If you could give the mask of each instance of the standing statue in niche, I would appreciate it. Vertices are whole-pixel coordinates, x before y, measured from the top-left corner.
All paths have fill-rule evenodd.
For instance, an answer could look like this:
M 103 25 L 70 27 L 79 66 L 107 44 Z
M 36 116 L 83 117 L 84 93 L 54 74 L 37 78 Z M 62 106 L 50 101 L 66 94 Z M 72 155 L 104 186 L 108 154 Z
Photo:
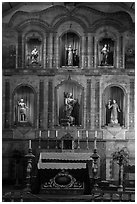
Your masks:
M 111 107 L 110 109 L 111 104 L 111 100 L 109 99 L 107 104 L 106 105 L 106 124 L 107 126 L 110 122 L 111 118 Z
M 38 55 L 39 55 L 38 51 L 36 47 L 34 47 L 34 48 L 31 52 L 31 61 L 32 59 L 31 63 L 38 63 Z
M 28 106 L 27 108 L 26 104 L 23 99 L 20 99 L 20 101 L 18 101 L 19 113 L 19 122 L 23 122 L 26 121 L 27 117 L 26 118 L 27 112 Z
M 66 47 L 67 55 L 67 64 L 68 66 L 72 66 L 73 64 L 73 50 L 71 45 L 69 45 L 67 49 Z
M 110 51 L 109 46 L 110 45 L 105 44 L 101 51 L 101 54 L 103 54 L 103 60 L 101 61 L 101 65 L 104 66 L 108 66 L 109 64 L 108 58 L 109 56 Z
M 72 93 L 64 93 L 65 109 L 65 116 L 68 120 L 69 125 L 79 125 L 77 124 L 76 124 L 78 120 L 78 118 L 77 118 L 79 114 L 78 111 L 79 113 L 79 105 L 78 100 L 74 99 Z
M 118 112 L 120 112 L 120 109 L 116 101 L 117 100 L 113 100 L 113 103 L 108 105 L 108 108 L 111 109 L 111 121 L 109 121 L 113 124 L 118 124 Z

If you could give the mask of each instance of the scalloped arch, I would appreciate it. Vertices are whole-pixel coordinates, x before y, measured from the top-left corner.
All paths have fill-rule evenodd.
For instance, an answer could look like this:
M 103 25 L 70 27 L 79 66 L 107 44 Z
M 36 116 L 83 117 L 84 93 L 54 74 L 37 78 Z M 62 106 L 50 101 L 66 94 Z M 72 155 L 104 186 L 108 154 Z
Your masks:
M 62 20 L 61 18 L 58 22 L 57 21 L 55 25 L 53 25 L 53 27 L 56 31 L 57 30 L 64 24 L 69 21 L 71 21 L 79 25 L 83 31 L 84 33 L 86 29 L 87 31 L 87 27 L 86 24 L 79 19 L 73 16 L 74 17 L 70 16 L 72 17 L 68 16 L 66 18 L 65 16 Z

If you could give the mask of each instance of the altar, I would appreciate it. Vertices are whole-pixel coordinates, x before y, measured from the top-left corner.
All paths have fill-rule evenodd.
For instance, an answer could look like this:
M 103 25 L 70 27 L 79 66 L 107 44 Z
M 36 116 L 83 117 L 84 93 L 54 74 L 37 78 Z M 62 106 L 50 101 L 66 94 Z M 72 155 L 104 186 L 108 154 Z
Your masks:
M 93 160 L 91 156 L 92 154 L 93 153 L 64 152 L 47 152 L 41 151 L 39 155 L 39 159 L 37 165 L 39 174 L 40 182 L 40 191 L 44 192 L 46 194 L 86 194 L 84 193 L 90 190 L 90 179 L 92 176 L 92 162 Z

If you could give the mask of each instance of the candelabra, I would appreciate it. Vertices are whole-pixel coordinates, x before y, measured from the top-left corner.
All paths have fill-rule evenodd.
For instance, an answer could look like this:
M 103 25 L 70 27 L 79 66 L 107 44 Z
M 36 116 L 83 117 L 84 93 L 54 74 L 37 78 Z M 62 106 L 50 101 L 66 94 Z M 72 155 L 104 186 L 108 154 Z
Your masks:
M 27 170 L 26 183 L 27 181 L 26 185 L 26 189 L 24 189 L 28 192 L 32 191 L 31 190 L 31 178 L 32 164 L 32 159 L 36 157 L 32 154 L 31 141 L 30 143 L 31 139 L 29 142 L 29 145 L 28 154 L 24 156 L 27 158 Z

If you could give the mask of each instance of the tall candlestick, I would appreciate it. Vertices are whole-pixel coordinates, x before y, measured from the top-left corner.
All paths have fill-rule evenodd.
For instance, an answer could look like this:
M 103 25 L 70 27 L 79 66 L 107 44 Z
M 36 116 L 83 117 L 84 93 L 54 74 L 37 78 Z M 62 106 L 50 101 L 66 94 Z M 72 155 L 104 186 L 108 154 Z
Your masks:
M 48 139 L 50 136 L 50 131 L 48 129 Z
M 58 137 L 58 131 L 56 129 L 56 137 Z
M 78 132 L 78 139 L 79 137 L 79 130 Z
M 88 139 L 88 131 L 86 131 L 86 136 Z
M 29 149 L 31 149 L 31 140 L 29 140 Z
M 41 137 L 41 129 L 39 132 L 39 137 Z

